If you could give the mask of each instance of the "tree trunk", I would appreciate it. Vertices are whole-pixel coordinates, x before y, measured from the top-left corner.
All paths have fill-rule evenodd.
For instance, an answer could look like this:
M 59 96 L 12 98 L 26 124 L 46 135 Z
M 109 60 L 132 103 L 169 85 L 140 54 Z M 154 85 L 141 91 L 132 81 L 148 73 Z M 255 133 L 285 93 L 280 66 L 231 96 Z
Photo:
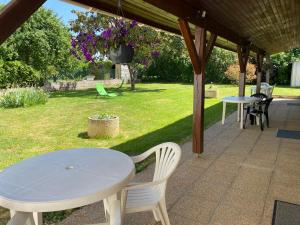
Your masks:
M 131 65 L 129 63 L 128 66 L 130 77 L 131 90 L 135 90 L 135 75 L 133 70 L 132 69 Z

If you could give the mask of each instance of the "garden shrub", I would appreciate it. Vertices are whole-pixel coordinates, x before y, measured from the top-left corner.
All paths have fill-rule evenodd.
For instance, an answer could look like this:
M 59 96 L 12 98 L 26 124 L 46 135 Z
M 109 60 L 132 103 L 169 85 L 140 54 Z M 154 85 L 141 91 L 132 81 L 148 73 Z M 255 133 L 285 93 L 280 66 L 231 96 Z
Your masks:
M 174 82 L 193 83 L 193 68 L 189 58 L 187 54 L 176 55 L 171 52 L 163 52 L 159 57 L 155 58 L 150 66 L 146 70 L 142 71 L 142 81 L 153 81 Z M 206 76 L 205 81 L 208 82 L 225 83 L 229 81 L 225 75 L 226 70 L 229 65 L 235 62 L 235 57 L 234 53 L 219 48 L 215 48 L 207 64 L 206 69 Z
M 7 108 L 27 107 L 40 104 L 44 104 L 46 103 L 48 99 L 48 95 L 44 90 L 35 88 L 12 88 L 14 89 L 9 89 L 3 92 L 0 97 L 0 107 Z
M 0 61 L 0 88 L 5 89 L 5 88 L 18 87 L 39 86 L 42 84 L 40 73 L 34 69 L 30 66 L 20 61 L 11 61 L 3 62 L 5 61 Z
M 239 82 L 240 71 L 240 67 L 238 63 L 234 63 L 236 64 L 232 64 L 228 67 L 226 72 L 225 73 L 226 77 L 234 83 L 238 84 Z M 256 79 L 255 70 L 256 72 L 256 67 L 254 64 L 248 63 L 246 69 L 246 83 L 250 83 L 254 80 Z

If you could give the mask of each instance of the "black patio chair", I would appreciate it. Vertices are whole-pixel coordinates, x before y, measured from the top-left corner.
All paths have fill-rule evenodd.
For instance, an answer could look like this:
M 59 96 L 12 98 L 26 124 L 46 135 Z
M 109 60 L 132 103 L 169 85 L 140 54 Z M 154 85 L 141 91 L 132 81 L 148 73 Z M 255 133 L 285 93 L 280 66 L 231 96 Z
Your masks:
M 247 112 L 245 118 L 244 125 L 245 127 L 248 115 L 250 116 L 251 125 L 253 125 L 256 118 L 259 118 L 259 122 L 261 130 L 262 130 L 263 132 L 264 128 L 263 118 L 264 116 L 267 124 L 267 127 L 269 127 L 269 120 L 268 109 L 273 99 L 274 98 L 268 98 L 265 94 L 259 93 L 250 96 L 260 98 L 260 101 L 254 103 L 254 104 L 247 107 Z

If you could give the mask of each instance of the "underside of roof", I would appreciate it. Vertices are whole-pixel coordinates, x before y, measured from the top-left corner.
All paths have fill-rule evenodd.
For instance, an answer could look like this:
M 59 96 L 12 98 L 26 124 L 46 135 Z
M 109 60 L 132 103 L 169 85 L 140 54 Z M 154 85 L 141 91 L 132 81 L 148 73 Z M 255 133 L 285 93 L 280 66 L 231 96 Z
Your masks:
M 178 17 L 188 19 L 193 33 L 195 25 L 204 27 L 209 31 L 217 34 L 218 38 L 216 42 L 217 46 L 222 47 L 229 50 L 236 51 L 236 44 L 245 44 L 251 42 L 251 51 L 262 52 L 272 54 L 280 52 L 296 47 L 300 46 L 300 0 L 249 0 L 245 1 L 239 0 L 143 0 L 122 0 L 122 9 L 125 17 L 174 33 L 180 34 L 178 23 Z M 73 0 L 73 2 L 81 3 L 108 13 L 117 14 L 118 8 L 118 0 Z

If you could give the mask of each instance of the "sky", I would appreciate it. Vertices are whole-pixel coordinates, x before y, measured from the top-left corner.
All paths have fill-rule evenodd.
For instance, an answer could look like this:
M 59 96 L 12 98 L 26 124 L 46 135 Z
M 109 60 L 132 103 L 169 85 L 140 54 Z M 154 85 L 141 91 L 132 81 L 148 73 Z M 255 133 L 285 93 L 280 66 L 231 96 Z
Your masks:
M 51 9 L 55 12 L 65 25 L 68 25 L 68 22 L 71 20 L 77 18 L 71 12 L 71 10 L 79 10 L 84 11 L 85 9 L 68 3 L 58 0 L 47 0 L 45 4 L 43 6 L 46 8 Z M 8 0 L 0 0 L 0 4 L 6 4 L 10 1 Z

